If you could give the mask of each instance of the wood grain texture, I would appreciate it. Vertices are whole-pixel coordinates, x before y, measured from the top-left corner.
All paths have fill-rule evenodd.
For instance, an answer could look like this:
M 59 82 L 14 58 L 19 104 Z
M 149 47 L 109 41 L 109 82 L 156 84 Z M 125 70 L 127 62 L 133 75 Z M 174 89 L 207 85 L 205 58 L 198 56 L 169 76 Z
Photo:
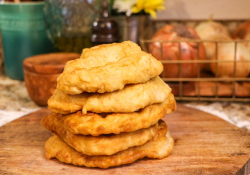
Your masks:
M 157 174 L 172 174 L 179 175 L 188 174 L 192 175 L 239 174 L 244 174 L 249 175 L 250 171 L 250 133 L 240 129 L 226 122 L 215 116 L 177 104 L 177 111 L 163 118 L 167 122 L 171 134 L 175 140 L 174 150 L 170 156 L 162 160 L 148 159 L 139 160 L 132 164 L 103 170 L 103 169 L 79 167 L 62 163 L 55 159 L 51 160 L 47 160 L 44 155 L 44 143 L 50 137 L 51 133 L 43 128 L 40 122 L 41 118 L 51 112 L 45 108 L 41 110 L 23 117 L 10 123 L 0 127 L 0 174 L 89 174 L 93 175 L 106 174 Z

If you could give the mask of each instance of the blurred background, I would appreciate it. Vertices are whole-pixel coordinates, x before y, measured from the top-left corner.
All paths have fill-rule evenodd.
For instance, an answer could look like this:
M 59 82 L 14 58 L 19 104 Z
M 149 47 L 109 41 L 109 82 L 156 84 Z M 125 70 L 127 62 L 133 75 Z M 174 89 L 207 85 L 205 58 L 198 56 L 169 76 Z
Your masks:
M 214 0 L 191 0 L 187 1 L 183 0 L 164 0 L 166 8 L 164 10 L 157 12 L 157 19 L 174 19 L 191 20 L 189 19 L 196 20 L 206 20 L 210 18 L 212 16 L 217 20 L 243 20 L 241 19 L 249 20 L 250 14 L 248 8 L 250 4 L 249 0 L 222 0 L 218 1 Z
M 156 58 L 162 61 L 164 68 L 161 78 L 170 85 L 177 100 L 182 101 L 227 101 L 250 102 L 250 45 L 249 41 L 250 35 L 250 13 L 248 9 L 250 1 L 246 0 L 223 0 L 219 1 L 213 0 L 161 0 L 155 1 L 123 0 L 52 0 L 38 1 L 0 0 L 0 27 L 1 31 L 0 52 L 1 76 L 15 80 L 25 81 L 29 93 L 32 99 L 41 98 L 43 91 L 49 92 L 45 99 L 52 95 L 53 89 L 47 90 L 51 86 L 55 87 L 56 78 L 62 71 L 66 61 L 78 58 L 84 48 L 88 48 L 96 45 L 131 40 L 140 45 L 144 51 L 150 53 Z M 39 76 L 46 76 L 50 79 L 40 91 L 41 83 L 35 83 Z M 23 62 L 28 57 L 29 61 Z M 50 69 L 51 65 L 54 70 Z

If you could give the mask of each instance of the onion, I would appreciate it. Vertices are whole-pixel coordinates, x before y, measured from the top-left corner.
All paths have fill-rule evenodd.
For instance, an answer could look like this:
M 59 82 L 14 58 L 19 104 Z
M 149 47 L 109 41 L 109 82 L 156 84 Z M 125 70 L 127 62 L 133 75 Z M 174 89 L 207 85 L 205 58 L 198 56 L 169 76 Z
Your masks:
M 226 27 L 220 23 L 212 21 L 206 21 L 208 22 L 203 22 L 199 24 L 195 27 L 195 29 L 201 39 L 206 40 L 206 39 L 210 39 L 210 37 L 215 35 L 216 36 L 220 36 L 226 38 L 231 38 L 229 33 Z
M 235 44 L 231 42 L 229 43 L 222 43 L 218 44 L 218 55 L 217 59 L 220 60 L 228 60 L 231 62 L 218 62 L 218 77 L 234 77 L 234 65 L 235 45 Z M 238 62 L 236 61 L 236 77 L 246 77 L 249 75 L 250 71 L 250 53 L 247 48 L 243 44 L 239 43 L 237 43 L 237 47 L 236 52 L 237 52 L 236 56 L 236 60 L 244 60 L 248 60 L 248 62 Z M 210 65 L 213 73 L 216 74 L 216 63 L 211 63 Z M 216 55 L 215 54 L 212 58 L 212 60 L 215 60 L 216 59 Z
M 198 60 L 198 54 L 200 59 L 205 59 L 205 49 L 202 43 L 188 42 L 183 40 L 188 39 L 199 39 L 198 35 L 193 28 L 182 25 L 166 25 L 155 33 L 151 40 L 156 41 L 150 44 L 149 50 L 152 55 L 159 60 L 177 60 L 181 57 L 181 60 Z M 198 73 L 202 68 L 204 64 L 200 64 L 200 68 L 198 71 L 198 67 L 197 63 L 181 63 L 182 74 L 179 76 L 179 63 L 163 63 L 164 67 L 164 70 L 161 76 L 164 78 L 174 78 L 181 77 L 185 78 L 196 77 Z M 182 41 L 180 44 L 181 51 L 181 55 L 180 57 L 179 44 L 176 42 L 165 42 L 168 41 L 178 41 Z M 162 43 L 162 50 L 161 45 L 159 41 L 166 41 Z M 199 54 L 197 53 L 199 49 Z M 161 54 L 161 50 L 163 51 Z
M 233 33 L 233 37 L 234 39 L 247 40 L 247 42 L 243 42 L 242 44 L 244 44 L 248 49 L 250 53 L 250 41 L 249 43 L 250 39 L 250 21 L 247 21 L 241 24 L 241 25 L 237 27 Z
M 213 59 L 212 58 L 216 53 L 216 43 L 217 41 L 219 46 L 219 43 L 223 43 L 221 41 L 229 40 L 233 40 L 232 39 L 226 36 L 222 35 L 214 35 L 209 37 L 205 43 L 205 40 L 203 43 L 205 48 L 206 54 L 206 58 L 209 60 Z M 204 70 L 210 71 L 210 64 L 208 63 L 207 62 L 204 66 Z M 211 42 L 206 42 L 208 41 L 210 41 L 211 39 Z
M 233 39 L 246 39 L 248 38 L 249 40 L 250 36 L 249 37 L 250 33 L 250 21 L 247 21 L 243 23 L 234 30 L 233 35 Z
M 231 40 L 231 38 L 227 28 L 220 23 L 212 21 L 206 21 L 208 22 L 203 22 L 199 24 L 195 27 L 195 29 L 201 39 L 206 41 L 203 42 L 205 48 L 206 54 L 206 58 L 209 60 L 211 60 L 216 51 L 216 41 Z M 210 64 L 208 63 L 204 65 L 204 70 L 210 71 Z M 211 41 L 212 42 L 207 42 L 207 41 Z

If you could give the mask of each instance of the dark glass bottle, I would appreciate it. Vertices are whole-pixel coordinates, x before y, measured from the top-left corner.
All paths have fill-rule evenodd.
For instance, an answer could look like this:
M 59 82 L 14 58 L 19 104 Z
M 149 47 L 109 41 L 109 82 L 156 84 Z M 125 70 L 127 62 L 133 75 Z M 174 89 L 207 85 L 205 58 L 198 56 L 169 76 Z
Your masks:
M 108 9 L 108 5 L 107 0 L 103 0 L 102 7 L 102 11 L 99 18 L 95 21 L 94 22 L 92 26 L 92 41 L 93 45 L 105 44 L 117 42 L 119 41 L 119 25 L 117 21 L 109 16 Z

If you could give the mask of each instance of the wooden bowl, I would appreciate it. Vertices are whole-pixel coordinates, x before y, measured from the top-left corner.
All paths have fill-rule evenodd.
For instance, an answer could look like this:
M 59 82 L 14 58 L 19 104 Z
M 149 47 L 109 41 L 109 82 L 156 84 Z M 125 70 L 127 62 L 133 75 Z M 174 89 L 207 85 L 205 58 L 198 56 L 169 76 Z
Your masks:
M 37 105 L 42 106 L 47 106 L 47 102 L 50 97 L 53 93 L 56 88 L 58 76 L 63 72 L 65 64 L 69 61 L 80 57 L 80 55 L 75 53 L 53 53 L 49 54 L 45 54 L 37 55 L 30 57 L 26 58 L 23 62 L 24 72 L 24 77 L 27 90 L 30 97 Z

